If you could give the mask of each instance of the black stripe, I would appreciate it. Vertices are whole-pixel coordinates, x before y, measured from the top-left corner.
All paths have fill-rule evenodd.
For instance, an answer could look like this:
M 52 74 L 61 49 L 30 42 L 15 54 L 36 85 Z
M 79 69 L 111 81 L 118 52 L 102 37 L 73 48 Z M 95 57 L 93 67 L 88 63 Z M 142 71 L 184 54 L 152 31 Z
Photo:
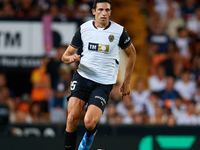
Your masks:
M 119 61 L 116 59 L 115 58 L 115 62 L 119 65 Z
M 108 25 L 104 30 L 108 29 L 111 25 L 111 24 L 110 20 Z
M 93 25 L 97 30 L 97 27 L 95 25 L 95 21 L 93 21 Z
M 110 20 L 109 23 L 107 27 L 105 28 L 104 29 L 104 30 L 108 29 L 111 25 L 111 24 Z M 93 25 L 97 30 L 97 27 L 95 25 L 95 21 L 93 21 Z
M 72 47 L 78 49 L 80 47 L 75 46 L 71 44 L 70 44 Z

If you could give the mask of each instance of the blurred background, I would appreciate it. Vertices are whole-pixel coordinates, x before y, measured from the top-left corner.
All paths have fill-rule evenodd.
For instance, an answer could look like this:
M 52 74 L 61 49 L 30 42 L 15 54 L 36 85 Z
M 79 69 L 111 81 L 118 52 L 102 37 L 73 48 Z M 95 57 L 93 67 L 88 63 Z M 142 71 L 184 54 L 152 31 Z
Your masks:
M 199 127 L 200 123 L 200 0 L 112 0 L 112 14 L 111 19 L 125 27 L 137 52 L 137 58 L 133 74 L 131 80 L 131 94 L 122 100 L 119 90 L 123 80 L 125 68 L 125 62 L 126 58 L 123 51 L 119 51 L 121 56 L 119 73 L 117 81 L 112 90 L 108 104 L 99 122 L 99 132 L 96 140 L 92 148 L 117 149 L 159 150 L 166 149 L 191 149 L 198 150 L 200 139 Z M 69 93 L 69 88 L 72 76 L 78 64 L 74 63 L 70 65 L 63 64 L 60 58 L 70 43 L 73 36 L 79 26 L 83 23 L 94 18 L 91 12 L 93 0 L 0 0 L 0 149 L 5 150 L 10 150 L 15 149 L 26 150 L 28 145 L 30 149 L 62 149 L 63 145 L 63 136 L 67 113 L 67 103 L 66 98 Z M 78 133 L 80 139 L 84 132 L 83 121 L 80 121 Z M 81 54 L 81 48 L 77 53 Z

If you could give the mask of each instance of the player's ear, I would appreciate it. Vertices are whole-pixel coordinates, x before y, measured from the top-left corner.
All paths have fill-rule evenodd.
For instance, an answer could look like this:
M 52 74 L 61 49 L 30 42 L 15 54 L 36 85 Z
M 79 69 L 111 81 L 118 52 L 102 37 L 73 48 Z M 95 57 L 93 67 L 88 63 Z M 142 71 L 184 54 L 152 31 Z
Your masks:
M 96 13 L 95 9 L 92 9 L 92 14 L 95 15 L 95 11 Z
M 110 16 L 112 12 L 112 11 L 111 9 L 110 12 Z

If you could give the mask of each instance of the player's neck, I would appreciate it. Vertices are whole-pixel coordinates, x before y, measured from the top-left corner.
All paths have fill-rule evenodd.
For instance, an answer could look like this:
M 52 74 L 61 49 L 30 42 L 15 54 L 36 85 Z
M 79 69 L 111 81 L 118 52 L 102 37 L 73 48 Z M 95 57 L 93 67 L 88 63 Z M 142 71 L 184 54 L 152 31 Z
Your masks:
M 104 24 L 101 24 L 95 21 L 93 21 L 93 24 L 95 28 L 101 28 L 106 29 L 110 26 L 111 22 L 109 20 L 108 23 Z
M 94 24 L 96 28 L 105 28 L 109 25 L 109 21 L 105 24 L 101 24 L 96 21 L 94 21 Z

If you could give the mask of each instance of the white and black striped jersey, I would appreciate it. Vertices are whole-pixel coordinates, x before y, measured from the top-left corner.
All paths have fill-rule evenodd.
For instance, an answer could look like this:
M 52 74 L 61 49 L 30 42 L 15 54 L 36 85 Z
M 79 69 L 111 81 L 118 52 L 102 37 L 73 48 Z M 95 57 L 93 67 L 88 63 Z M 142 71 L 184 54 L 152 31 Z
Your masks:
M 70 45 L 75 48 L 77 48 L 82 47 L 83 51 L 81 54 L 81 60 L 78 69 L 78 73 L 85 78 L 89 79 L 98 83 L 105 84 L 107 85 L 116 83 L 117 76 L 118 72 L 120 55 L 119 54 L 119 48 L 124 49 L 128 47 L 131 43 L 130 38 L 125 30 L 125 28 L 118 24 L 112 21 L 110 21 L 108 26 L 105 28 L 99 28 L 95 27 L 93 19 L 81 25 L 80 27 L 75 34 Z

